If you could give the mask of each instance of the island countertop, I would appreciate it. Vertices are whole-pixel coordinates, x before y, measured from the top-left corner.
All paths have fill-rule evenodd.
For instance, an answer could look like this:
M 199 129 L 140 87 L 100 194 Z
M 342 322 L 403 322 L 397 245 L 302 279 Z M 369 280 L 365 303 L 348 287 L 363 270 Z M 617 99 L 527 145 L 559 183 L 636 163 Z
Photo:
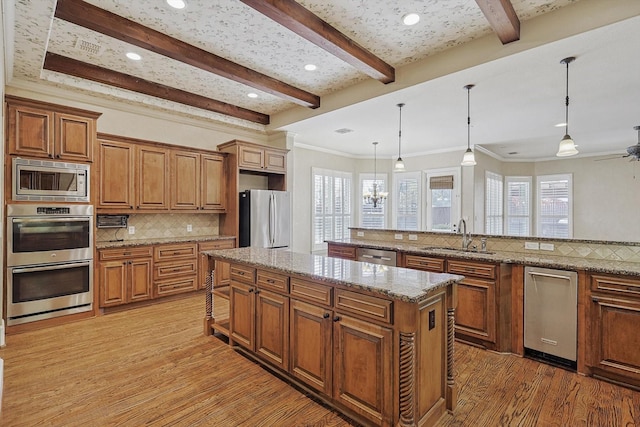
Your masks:
M 259 268 L 266 268 L 326 282 L 385 295 L 391 298 L 413 303 L 420 302 L 428 297 L 431 291 L 456 283 L 464 279 L 464 276 L 442 273 L 434 273 L 396 267 L 386 266 L 315 255 L 279 250 L 256 248 L 240 248 L 208 251 L 201 252 L 217 260 L 247 264 Z

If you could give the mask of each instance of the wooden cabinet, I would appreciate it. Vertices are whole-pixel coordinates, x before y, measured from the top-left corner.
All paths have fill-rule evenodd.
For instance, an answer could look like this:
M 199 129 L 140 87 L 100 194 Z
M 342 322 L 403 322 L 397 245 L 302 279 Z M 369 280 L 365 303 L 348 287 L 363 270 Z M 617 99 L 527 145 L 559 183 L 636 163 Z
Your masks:
M 135 169 L 136 175 L 135 185 L 136 195 L 136 209 L 141 210 L 167 210 L 169 207 L 169 150 L 162 148 L 158 148 L 147 146 L 136 146 L 136 165 Z
M 152 246 L 142 246 L 141 247 L 110 249 L 103 249 L 98 251 L 99 264 L 98 269 L 98 274 L 100 298 L 100 307 L 107 307 L 151 299 L 153 297 L 152 290 Z
M 408 254 L 404 256 L 404 267 L 414 269 L 441 273 L 445 271 L 445 259 L 443 258 L 430 257 L 417 255 L 408 255 Z
M 246 170 L 253 170 L 272 173 L 286 173 L 286 150 L 281 150 L 248 143 L 238 143 L 238 168 Z
M 177 243 L 175 244 L 168 244 L 158 245 L 154 247 L 154 295 L 158 297 L 191 291 L 197 289 L 197 268 L 198 264 L 197 253 L 197 244 L 193 243 Z
M 328 257 L 344 258 L 342 259 L 356 260 L 356 247 L 352 246 L 344 246 L 332 243 L 328 243 Z
M 235 240 L 231 239 L 227 240 L 219 240 L 202 242 L 198 243 L 198 289 L 205 289 L 207 276 L 209 274 L 208 265 L 208 256 L 201 253 L 205 251 L 220 249 L 229 249 L 235 247 Z M 214 286 L 220 287 L 229 285 L 230 278 L 229 271 L 229 263 L 216 263 L 215 274 L 216 276 L 220 276 Z
M 8 150 L 9 154 L 29 157 L 48 158 L 64 161 L 81 162 L 93 162 L 93 148 L 96 138 L 96 121 L 100 114 L 88 111 L 19 98 L 7 96 L 8 134 Z
M 588 323 L 590 332 L 587 337 L 587 363 L 593 374 L 597 376 L 636 387 L 640 387 L 640 335 L 637 331 L 640 320 L 640 278 L 597 274 L 588 275 L 590 285 L 588 290 L 590 294 Z
M 171 155 L 171 209 L 178 210 L 204 210 L 224 212 L 226 204 L 226 189 L 224 175 L 224 157 L 220 155 L 209 154 L 207 155 L 193 152 L 172 150 Z
M 101 140 L 99 141 L 98 166 L 98 194 L 97 209 L 113 209 L 119 212 L 129 212 L 134 209 L 135 201 L 134 185 L 135 183 L 135 147 L 129 143 L 110 140 Z

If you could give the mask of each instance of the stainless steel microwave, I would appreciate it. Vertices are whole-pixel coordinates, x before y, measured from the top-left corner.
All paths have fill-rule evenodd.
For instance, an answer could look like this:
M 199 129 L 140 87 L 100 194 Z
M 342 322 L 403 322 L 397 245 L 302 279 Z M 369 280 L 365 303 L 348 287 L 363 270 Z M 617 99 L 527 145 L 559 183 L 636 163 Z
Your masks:
M 12 200 L 17 201 L 32 201 L 89 202 L 89 164 L 59 162 L 33 159 L 13 158 L 12 163 Z

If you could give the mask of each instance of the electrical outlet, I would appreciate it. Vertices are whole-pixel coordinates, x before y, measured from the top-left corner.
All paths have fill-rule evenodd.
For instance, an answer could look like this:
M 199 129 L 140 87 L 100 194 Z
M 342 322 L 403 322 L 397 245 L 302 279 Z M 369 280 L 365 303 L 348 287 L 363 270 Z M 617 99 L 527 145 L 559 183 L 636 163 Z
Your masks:
M 135 226 L 129 226 L 128 229 L 128 233 L 131 235 L 135 234 Z
M 192 224 L 188 224 L 187 227 L 187 232 L 192 232 Z
M 554 244 L 550 243 L 540 243 L 540 250 L 551 251 L 555 250 L 554 249 Z
M 403 235 L 401 234 L 395 234 L 394 237 L 396 240 L 401 240 L 403 239 Z
M 416 241 L 418 240 L 418 236 L 414 234 L 409 234 L 408 237 L 409 240 L 412 241 Z
M 525 242 L 525 249 L 535 250 L 539 250 L 539 243 L 537 242 Z
M 358 231 L 357 233 L 357 237 L 364 237 L 365 233 L 362 231 Z

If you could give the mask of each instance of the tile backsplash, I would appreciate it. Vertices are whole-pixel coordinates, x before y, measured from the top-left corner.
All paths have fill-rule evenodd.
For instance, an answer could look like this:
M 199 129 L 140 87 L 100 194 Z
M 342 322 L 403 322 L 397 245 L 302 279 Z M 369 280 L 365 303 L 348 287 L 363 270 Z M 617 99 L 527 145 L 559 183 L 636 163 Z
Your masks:
M 219 234 L 219 214 L 201 214 L 159 213 L 157 214 L 133 214 L 129 216 L 128 223 L 129 227 L 133 226 L 135 229 L 135 234 L 129 234 L 127 229 L 114 229 L 110 228 L 97 230 L 96 240 L 99 242 L 117 240 L 121 239 L 126 241 L 130 240 L 195 236 L 210 236 Z M 188 224 L 191 225 L 192 232 L 187 231 Z

